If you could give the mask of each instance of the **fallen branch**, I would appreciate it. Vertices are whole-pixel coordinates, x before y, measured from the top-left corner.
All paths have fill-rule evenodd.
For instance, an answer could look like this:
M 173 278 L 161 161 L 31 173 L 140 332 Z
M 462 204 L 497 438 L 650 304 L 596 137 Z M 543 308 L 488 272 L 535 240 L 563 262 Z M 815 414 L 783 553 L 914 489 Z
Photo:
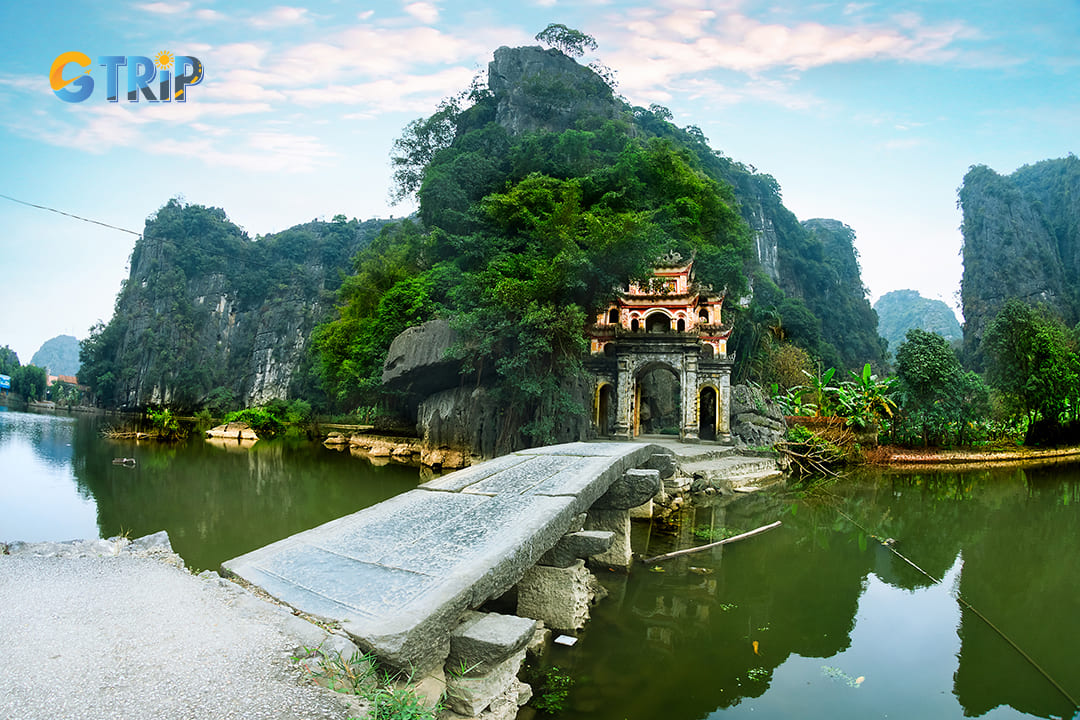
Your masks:
M 673 552 L 643 560 L 644 563 L 649 564 L 669 559 L 683 555 L 697 552 L 713 548 L 748 538 L 765 532 L 780 526 L 782 521 L 777 521 L 771 524 L 731 537 L 712 543 L 705 545 Z

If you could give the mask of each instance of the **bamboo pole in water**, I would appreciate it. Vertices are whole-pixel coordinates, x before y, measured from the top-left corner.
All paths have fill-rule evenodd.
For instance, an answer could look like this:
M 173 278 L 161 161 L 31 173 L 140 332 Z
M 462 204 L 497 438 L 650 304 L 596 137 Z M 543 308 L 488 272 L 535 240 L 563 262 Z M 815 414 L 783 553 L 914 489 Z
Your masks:
M 705 545 L 673 552 L 643 560 L 647 564 L 662 561 L 676 557 L 709 549 L 742 540 L 765 532 L 780 526 L 782 521 L 777 521 L 768 525 L 719 541 Z

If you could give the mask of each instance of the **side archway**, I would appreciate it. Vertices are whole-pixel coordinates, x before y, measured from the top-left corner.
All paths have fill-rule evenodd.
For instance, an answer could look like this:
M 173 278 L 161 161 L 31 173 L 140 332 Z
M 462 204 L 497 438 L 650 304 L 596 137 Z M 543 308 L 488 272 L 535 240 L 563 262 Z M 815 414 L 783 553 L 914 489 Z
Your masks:
M 595 425 L 598 436 L 605 437 L 612 434 L 613 421 L 613 414 L 615 410 L 615 400 L 613 386 L 609 383 L 602 383 L 597 389 L 595 407 Z

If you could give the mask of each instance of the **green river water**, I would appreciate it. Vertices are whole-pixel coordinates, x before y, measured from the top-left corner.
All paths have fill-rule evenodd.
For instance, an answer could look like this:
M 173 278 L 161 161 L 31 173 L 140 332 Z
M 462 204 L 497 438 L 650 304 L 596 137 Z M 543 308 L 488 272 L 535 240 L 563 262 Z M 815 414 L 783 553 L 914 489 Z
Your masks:
M 546 660 L 575 681 L 554 718 L 603 720 L 733 718 L 957 718 L 1074 717 L 1076 709 L 1066 696 L 1080 697 L 1080 465 L 916 475 L 860 472 L 814 491 L 766 491 L 687 510 L 676 528 L 635 522 L 634 551 L 651 556 L 781 520 L 781 528 L 735 544 L 600 578 L 611 594 L 593 608 L 593 618 L 573 648 L 555 647 Z M 0 540 L 54 540 L 166 531 L 191 568 L 215 568 L 225 559 L 401 493 L 420 482 L 416 469 L 372 464 L 310 443 L 261 442 L 246 450 L 227 450 L 199 441 L 176 445 L 106 441 L 98 434 L 99 419 L 0 410 Z M 957 600 L 957 593 L 1019 646 L 1061 686 L 1060 690 L 983 620 Z M 894 538 L 894 548 L 927 573 L 920 573 L 874 538 Z M 114 457 L 135 457 L 133 468 L 112 465 Z

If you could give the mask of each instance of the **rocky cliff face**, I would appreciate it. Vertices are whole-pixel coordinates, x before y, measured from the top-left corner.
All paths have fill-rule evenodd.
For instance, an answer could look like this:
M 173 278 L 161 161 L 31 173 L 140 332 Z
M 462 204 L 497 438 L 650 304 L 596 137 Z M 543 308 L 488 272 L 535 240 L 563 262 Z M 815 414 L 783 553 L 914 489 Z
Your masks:
M 215 398 L 231 405 L 253 405 L 310 393 L 309 348 L 314 328 L 333 308 L 334 293 L 354 253 L 375 233 L 382 222 L 311 223 L 253 241 L 227 219 L 221 210 L 169 202 L 148 224 L 132 254 L 130 275 L 118 297 L 112 321 L 87 342 L 81 379 L 92 384 L 104 404 L 115 406 L 171 405 L 194 409 Z
M 1070 156 L 1063 159 L 1045 161 L 1021 168 L 1009 176 L 1003 176 L 984 166 L 973 167 L 965 176 L 961 191 L 964 274 L 961 287 L 965 321 L 964 334 L 965 351 L 976 365 L 980 362 L 980 345 L 984 330 L 1010 297 L 1030 303 L 1042 303 L 1059 313 L 1070 327 L 1080 316 L 1080 159 Z
M 496 122 L 513 135 L 542 130 L 556 132 L 570 128 L 580 118 L 587 115 L 612 117 L 618 112 L 612 90 L 598 75 L 557 50 L 545 50 L 539 47 L 499 47 L 488 69 L 488 88 L 497 99 Z

